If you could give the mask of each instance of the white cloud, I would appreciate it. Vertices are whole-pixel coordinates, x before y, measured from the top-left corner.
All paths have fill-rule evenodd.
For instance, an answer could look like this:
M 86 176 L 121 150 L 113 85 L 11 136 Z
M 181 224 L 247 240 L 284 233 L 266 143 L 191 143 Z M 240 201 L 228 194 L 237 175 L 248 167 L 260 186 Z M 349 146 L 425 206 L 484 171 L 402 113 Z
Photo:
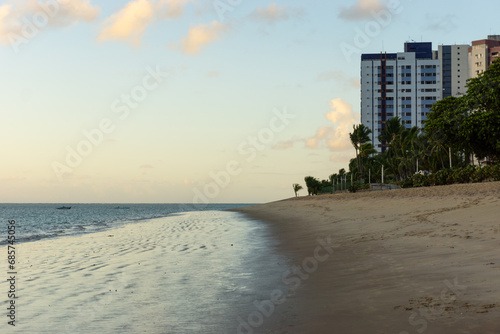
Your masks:
M 372 17 L 372 13 L 380 11 L 387 8 L 387 6 L 383 4 L 380 0 L 357 0 L 356 3 L 351 6 L 346 8 L 342 8 L 339 14 L 340 18 L 348 20 L 361 20 L 366 19 Z
M 10 1 L 10 3 L 0 6 L 0 42 L 3 44 L 14 44 L 20 38 L 28 39 L 34 36 L 26 36 L 25 31 L 29 25 L 32 31 L 35 27 L 35 30 L 40 31 L 47 27 L 63 27 L 72 25 L 81 22 L 92 22 L 97 18 L 100 12 L 99 7 L 92 5 L 89 0 L 72 0 L 44 2 L 40 2 L 36 0 L 29 0 L 25 1 Z
M 186 37 L 181 39 L 178 44 L 172 43 L 170 46 L 172 49 L 179 50 L 184 53 L 191 55 L 195 55 L 199 53 L 203 47 L 215 41 L 220 38 L 223 34 L 227 32 L 230 26 L 226 24 L 221 23 L 217 21 L 214 21 L 209 24 L 201 24 L 197 26 L 190 28 Z

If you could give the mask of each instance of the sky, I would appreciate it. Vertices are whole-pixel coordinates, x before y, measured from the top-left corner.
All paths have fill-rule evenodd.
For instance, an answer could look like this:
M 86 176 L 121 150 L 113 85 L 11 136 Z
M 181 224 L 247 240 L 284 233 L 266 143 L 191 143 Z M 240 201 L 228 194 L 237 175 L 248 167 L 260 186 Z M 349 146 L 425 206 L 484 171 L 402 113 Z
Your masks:
M 0 3 L 0 203 L 258 203 L 293 197 L 292 183 L 298 183 L 305 187 L 304 177 L 309 175 L 323 179 L 347 166 L 354 153 L 348 134 L 359 121 L 360 97 L 359 78 L 361 53 L 401 52 L 405 41 L 431 41 L 435 50 L 439 44 L 469 44 L 490 34 L 500 34 L 498 15 L 491 1 L 477 0 L 474 4 L 476 17 L 471 17 L 470 1 L 358 0 L 332 1 L 196 0 L 122 0 L 108 1 L 86 0 L 7 0 Z

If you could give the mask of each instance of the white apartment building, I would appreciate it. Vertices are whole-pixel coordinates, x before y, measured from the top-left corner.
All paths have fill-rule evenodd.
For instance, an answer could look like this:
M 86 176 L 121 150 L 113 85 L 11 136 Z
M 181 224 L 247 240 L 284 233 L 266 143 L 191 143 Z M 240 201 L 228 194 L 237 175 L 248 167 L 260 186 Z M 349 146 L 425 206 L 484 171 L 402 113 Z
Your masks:
M 397 53 L 363 54 L 361 58 L 361 123 L 371 129 L 371 141 L 378 152 L 384 152 L 386 148 L 384 143 L 379 142 L 378 138 L 385 126 L 385 122 L 394 117 L 400 117 L 407 128 L 415 126 L 422 127 L 426 119 L 432 105 L 443 97 L 442 72 L 442 63 L 437 57 L 437 53 L 432 51 L 432 43 L 405 43 L 405 52 Z M 465 59 L 467 53 L 465 48 Z

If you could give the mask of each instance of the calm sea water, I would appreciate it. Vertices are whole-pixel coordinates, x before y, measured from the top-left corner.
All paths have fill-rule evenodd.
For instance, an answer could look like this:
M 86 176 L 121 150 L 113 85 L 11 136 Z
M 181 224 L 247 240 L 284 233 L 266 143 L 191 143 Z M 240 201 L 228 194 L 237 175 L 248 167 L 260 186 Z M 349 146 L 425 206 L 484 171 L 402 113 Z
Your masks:
M 0 225 L 6 225 L 8 220 L 16 220 L 16 238 L 18 243 L 38 240 L 46 238 L 54 238 L 95 232 L 118 227 L 128 223 L 164 217 L 180 212 L 193 211 L 225 210 L 251 205 L 249 204 L 202 204 L 198 205 L 188 204 L 65 204 L 70 210 L 62 210 L 56 209 L 64 205 L 52 204 L 0 204 Z M 6 245 L 6 238 L 1 238 L 0 245 Z

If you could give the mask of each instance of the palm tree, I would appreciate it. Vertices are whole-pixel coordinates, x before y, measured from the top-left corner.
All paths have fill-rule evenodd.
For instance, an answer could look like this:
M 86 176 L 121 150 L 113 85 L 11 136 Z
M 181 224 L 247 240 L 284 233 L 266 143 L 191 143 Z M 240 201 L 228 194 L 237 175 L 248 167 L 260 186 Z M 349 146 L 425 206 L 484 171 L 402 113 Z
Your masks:
M 397 117 L 394 117 L 386 121 L 385 126 L 381 133 L 378 140 L 384 143 L 395 151 L 397 157 L 397 150 L 400 143 L 401 136 L 404 130 L 405 130 L 405 126 L 401 122 L 401 118 Z
M 363 143 L 360 147 L 359 155 L 362 159 L 365 158 L 366 158 L 371 155 L 377 153 L 377 151 L 371 143 Z
M 379 137 L 379 141 L 389 148 L 385 153 L 387 162 L 388 163 L 387 167 L 393 174 L 396 179 L 399 173 L 400 162 L 400 154 L 402 150 L 402 137 L 405 130 L 405 126 L 401 122 L 401 118 L 397 117 L 394 117 L 386 121 L 385 126 L 381 133 Z
M 293 184 L 292 187 L 293 185 L 293 189 L 295 193 L 295 196 L 298 197 L 298 194 L 297 194 L 299 190 L 303 189 L 303 187 L 301 185 L 297 184 Z
M 353 125 L 353 132 L 349 134 L 351 142 L 355 149 L 356 153 L 356 159 L 358 166 L 358 170 L 362 175 L 363 171 L 360 161 L 359 155 L 358 153 L 360 149 L 361 145 L 371 140 L 370 139 L 371 130 L 363 124 L 358 124 L 360 125 Z

